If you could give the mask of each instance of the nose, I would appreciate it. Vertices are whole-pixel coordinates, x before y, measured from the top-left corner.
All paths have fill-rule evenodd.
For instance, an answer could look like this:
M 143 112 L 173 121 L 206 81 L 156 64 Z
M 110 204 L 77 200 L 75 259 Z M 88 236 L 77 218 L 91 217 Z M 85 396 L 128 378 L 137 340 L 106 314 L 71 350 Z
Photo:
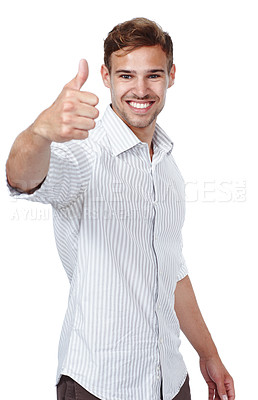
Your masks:
M 146 80 L 146 79 L 138 77 L 135 83 L 134 87 L 132 91 L 133 91 L 134 95 L 140 98 L 144 98 L 147 94 L 148 96 L 148 83 Z

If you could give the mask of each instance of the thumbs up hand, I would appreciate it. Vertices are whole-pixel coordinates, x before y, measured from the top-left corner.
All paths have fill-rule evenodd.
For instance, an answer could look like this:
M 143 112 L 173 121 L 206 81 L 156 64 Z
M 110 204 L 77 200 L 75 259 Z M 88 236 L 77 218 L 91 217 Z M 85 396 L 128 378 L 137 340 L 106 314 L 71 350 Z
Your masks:
M 80 60 L 78 72 L 75 78 L 65 85 L 65 87 L 77 90 L 80 90 L 86 81 L 87 81 L 89 72 L 88 69 L 88 64 L 86 60 L 85 59 L 81 59 L 83 60 Z
M 80 62 L 78 72 L 75 78 L 65 85 L 62 91 L 54 103 L 49 108 L 42 112 L 33 124 L 33 129 L 34 133 L 50 141 L 61 142 L 65 142 L 74 139 L 84 139 L 88 137 L 88 132 L 95 127 L 95 119 L 98 117 L 99 113 L 95 107 L 98 103 L 99 99 L 95 94 L 81 91 L 81 89 L 88 77 L 88 62 L 83 58 Z

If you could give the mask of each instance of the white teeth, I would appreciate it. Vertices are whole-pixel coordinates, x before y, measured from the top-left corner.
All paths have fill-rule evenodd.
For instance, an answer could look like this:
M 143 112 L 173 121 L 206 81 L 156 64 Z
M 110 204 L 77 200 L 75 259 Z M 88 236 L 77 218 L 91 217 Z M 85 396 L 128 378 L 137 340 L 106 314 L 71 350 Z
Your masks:
M 130 105 L 135 108 L 142 109 L 149 107 L 151 104 L 152 103 L 141 103 L 133 102 L 129 102 Z

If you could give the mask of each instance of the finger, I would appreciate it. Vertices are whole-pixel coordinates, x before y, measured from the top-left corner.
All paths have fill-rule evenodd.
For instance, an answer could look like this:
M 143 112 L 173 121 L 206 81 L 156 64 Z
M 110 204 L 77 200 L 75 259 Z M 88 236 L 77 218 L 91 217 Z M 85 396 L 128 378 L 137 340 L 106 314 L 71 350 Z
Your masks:
M 87 130 L 73 129 L 71 136 L 71 139 L 80 140 L 86 139 L 88 137 L 89 133 Z
M 75 112 L 77 116 L 89 118 L 94 119 L 98 118 L 99 114 L 99 113 L 98 109 L 92 106 L 86 105 L 88 104 L 80 103 L 77 107 Z
M 223 381 L 217 384 L 217 391 L 219 395 L 218 399 L 223 400 L 234 400 L 235 398 L 235 394 L 233 378 L 232 380 L 231 376 L 227 376 Z
M 97 105 L 99 101 L 98 97 L 94 94 L 89 92 L 78 92 L 78 98 L 81 103 L 89 104 L 90 105 L 95 106 Z
M 96 125 L 94 120 L 90 118 L 80 117 L 76 117 L 76 118 L 73 124 L 73 129 L 82 130 L 88 131 L 89 130 L 93 129 L 95 126 Z
M 218 399 L 224 400 L 228 400 L 227 392 L 225 387 L 223 383 L 219 384 L 217 384 L 217 391 L 219 396 Z
M 209 386 L 208 389 L 208 399 L 210 400 L 214 400 L 214 388 Z
M 227 377 L 225 380 L 225 385 L 227 392 L 227 393 L 229 400 L 233 400 L 235 399 L 235 395 L 234 382 L 232 378 L 231 377 Z
M 89 72 L 88 68 L 88 64 L 86 60 L 85 59 L 81 59 L 79 65 L 78 72 L 75 78 L 65 85 L 66 87 L 77 90 L 80 90 L 83 85 L 86 81 L 88 77 Z

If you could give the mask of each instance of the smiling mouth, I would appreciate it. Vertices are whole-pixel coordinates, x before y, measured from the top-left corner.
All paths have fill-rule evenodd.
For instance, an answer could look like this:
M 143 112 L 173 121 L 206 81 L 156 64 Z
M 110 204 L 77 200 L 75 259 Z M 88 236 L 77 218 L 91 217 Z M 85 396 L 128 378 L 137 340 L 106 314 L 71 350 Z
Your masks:
M 154 101 L 143 102 L 127 101 L 127 103 L 131 108 L 139 110 L 146 110 L 150 108 L 154 103 Z

